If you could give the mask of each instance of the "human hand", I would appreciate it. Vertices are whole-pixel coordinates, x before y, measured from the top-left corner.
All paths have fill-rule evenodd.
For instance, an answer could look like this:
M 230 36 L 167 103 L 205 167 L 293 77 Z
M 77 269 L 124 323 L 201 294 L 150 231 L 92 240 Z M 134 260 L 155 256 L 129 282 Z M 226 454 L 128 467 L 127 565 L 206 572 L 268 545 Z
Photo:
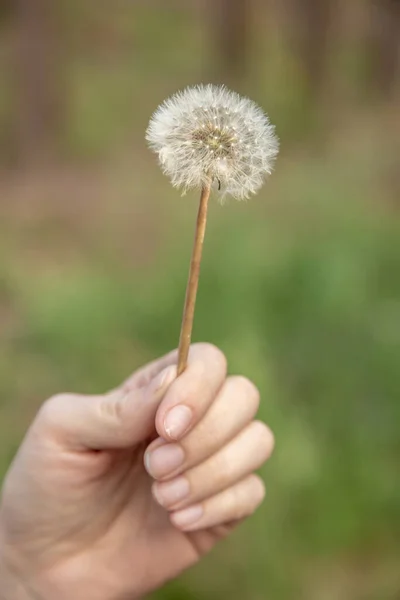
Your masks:
M 187 370 L 177 379 L 175 351 L 141 369 L 118 389 L 101 396 L 59 395 L 46 402 L 31 427 L 6 477 L 0 509 L 0 590 L 2 574 L 6 571 L 13 575 L 7 581 L 11 591 L 5 600 L 126 600 L 141 597 L 194 564 L 239 522 L 254 511 L 264 497 L 264 484 L 254 472 L 272 453 L 273 435 L 265 424 L 253 420 L 259 404 L 259 395 L 253 384 L 243 377 L 227 377 L 225 356 L 209 343 L 192 345 Z

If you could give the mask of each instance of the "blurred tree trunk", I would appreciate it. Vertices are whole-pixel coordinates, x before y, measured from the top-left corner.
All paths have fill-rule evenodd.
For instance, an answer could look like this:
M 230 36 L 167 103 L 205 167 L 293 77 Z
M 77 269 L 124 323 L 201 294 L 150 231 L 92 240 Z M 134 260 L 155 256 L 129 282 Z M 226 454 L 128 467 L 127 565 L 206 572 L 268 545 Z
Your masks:
M 252 8 L 250 0 L 208 0 L 207 4 L 209 28 L 212 33 L 213 43 L 216 48 L 217 64 L 213 66 L 215 76 L 221 81 L 235 84 L 240 83 L 247 71 L 249 56 L 251 17 Z
M 12 12 L 13 4 L 13 0 L 0 0 L 0 24 L 8 18 Z
M 49 160 L 55 152 L 63 119 L 63 83 L 64 65 L 61 54 L 61 31 L 58 11 L 61 4 L 55 0 L 15 0 L 14 11 L 17 33 L 15 76 L 16 97 L 15 102 L 15 131 L 14 135 L 17 159 L 19 163 L 26 165 Z
M 369 25 L 367 44 L 367 51 L 369 58 L 371 84 L 375 87 L 375 91 L 380 95 L 387 97 L 392 93 L 396 84 L 399 72 L 400 54 L 400 0 L 373 0 L 370 4 Z
M 306 83 L 312 96 L 317 97 L 321 91 L 325 82 L 325 77 L 327 69 L 328 48 L 328 40 L 332 9 L 332 0 L 289 0 L 287 4 L 288 16 L 291 26 L 292 47 L 298 58 L 303 72 Z

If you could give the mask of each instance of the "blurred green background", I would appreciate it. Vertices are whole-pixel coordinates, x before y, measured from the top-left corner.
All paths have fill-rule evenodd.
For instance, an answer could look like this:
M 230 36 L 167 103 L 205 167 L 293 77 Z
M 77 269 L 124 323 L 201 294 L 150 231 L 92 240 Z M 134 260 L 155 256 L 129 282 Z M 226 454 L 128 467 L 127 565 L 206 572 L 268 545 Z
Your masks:
M 282 141 L 276 171 L 257 197 L 246 203 L 211 204 L 193 339 L 212 341 L 226 351 L 231 371 L 246 374 L 262 389 L 261 417 L 273 427 L 278 442 L 274 456 L 264 471 L 268 499 L 256 515 L 197 568 L 153 596 L 160 600 L 197 600 L 216 598 L 235 600 L 394 600 L 400 598 L 400 134 L 399 85 L 400 3 L 396 0 L 168 0 L 2 0 L 0 14 L 0 477 L 4 472 L 41 401 L 59 391 L 101 392 L 114 386 L 138 366 L 177 345 L 198 198 L 194 193 L 182 198 L 163 177 L 143 138 L 150 114 L 166 96 L 187 85 L 208 81 L 224 83 L 254 99 L 268 112 Z

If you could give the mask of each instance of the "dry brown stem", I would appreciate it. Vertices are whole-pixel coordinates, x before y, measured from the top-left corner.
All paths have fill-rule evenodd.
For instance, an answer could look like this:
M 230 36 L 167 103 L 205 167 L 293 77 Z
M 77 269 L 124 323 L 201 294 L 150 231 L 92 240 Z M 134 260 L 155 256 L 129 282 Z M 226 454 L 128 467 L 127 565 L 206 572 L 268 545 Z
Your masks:
M 179 376 L 186 368 L 192 333 L 197 292 L 198 287 L 203 246 L 207 219 L 208 204 L 211 190 L 209 185 L 202 188 L 196 227 L 194 245 L 192 255 L 186 294 L 184 311 L 182 321 L 179 344 L 177 372 Z

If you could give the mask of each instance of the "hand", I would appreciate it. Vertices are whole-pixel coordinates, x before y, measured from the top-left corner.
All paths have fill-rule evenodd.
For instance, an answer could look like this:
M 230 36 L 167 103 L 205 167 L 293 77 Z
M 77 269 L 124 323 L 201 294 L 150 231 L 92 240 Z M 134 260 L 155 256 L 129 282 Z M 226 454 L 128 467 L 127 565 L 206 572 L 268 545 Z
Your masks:
M 267 426 L 253 419 L 258 408 L 259 396 L 254 384 L 242 377 L 226 377 L 226 359 L 216 347 L 199 343 L 191 348 L 188 367 L 180 377 L 176 377 L 176 351 L 137 372 L 120 388 L 101 396 L 58 395 L 44 404 L 28 433 L 6 478 L 0 512 L 0 552 L 3 562 L 23 586 L 29 599 L 52 600 L 131 600 L 149 592 L 195 563 L 239 522 L 254 511 L 264 497 L 264 484 L 253 472 L 270 456 L 273 446 L 273 436 Z M 20 600 L 16 593 L 10 597 Z

